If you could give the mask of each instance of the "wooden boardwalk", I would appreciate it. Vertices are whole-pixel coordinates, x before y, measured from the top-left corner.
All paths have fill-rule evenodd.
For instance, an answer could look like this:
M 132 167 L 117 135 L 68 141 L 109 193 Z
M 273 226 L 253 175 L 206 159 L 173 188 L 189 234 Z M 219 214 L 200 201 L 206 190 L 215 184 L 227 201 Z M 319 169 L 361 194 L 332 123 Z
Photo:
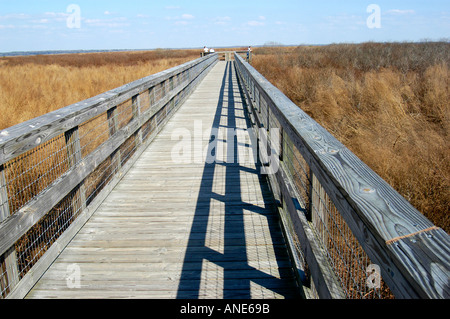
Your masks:
M 252 156 L 247 122 L 233 64 L 229 62 L 219 62 L 212 70 L 116 187 L 29 293 L 26 298 L 287 298 L 298 297 L 292 267 L 273 203 L 271 193 Z

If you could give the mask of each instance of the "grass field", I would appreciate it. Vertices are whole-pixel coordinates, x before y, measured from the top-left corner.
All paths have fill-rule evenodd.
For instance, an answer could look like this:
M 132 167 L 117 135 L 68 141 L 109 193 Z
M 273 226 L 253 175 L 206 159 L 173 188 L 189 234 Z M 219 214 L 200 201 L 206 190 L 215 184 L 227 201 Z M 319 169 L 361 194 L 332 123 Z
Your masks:
M 149 75 L 156 73 L 199 57 L 199 50 L 156 50 L 152 51 L 71 54 L 10 57 L 0 58 L 0 130 L 83 100 Z
M 253 66 L 300 107 L 350 149 L 435 224 L 448 232 L 450 231 L 450 143 L 449 139 L 450 121 L 450 98 L 449 89 L 450 43 L 386 43 L 342 44 L 316 47 L 308 46 L 281 48 L 254 48 Z
M 450 232 L 450 151 L 449 132 L 450 128 L 449 87 L 450 43 L 397 44 L 366 43 L 355 45 L 344 44 L 315 47 L 309 46 L 275 48 L 254 48 L 253 66 L 358 156 L 436 225 Z M 93 96 L 143 77 L 199 57 L 199 50 L 156 50 L 150 51 L 49 55 L 0 58 L 0 130 Z

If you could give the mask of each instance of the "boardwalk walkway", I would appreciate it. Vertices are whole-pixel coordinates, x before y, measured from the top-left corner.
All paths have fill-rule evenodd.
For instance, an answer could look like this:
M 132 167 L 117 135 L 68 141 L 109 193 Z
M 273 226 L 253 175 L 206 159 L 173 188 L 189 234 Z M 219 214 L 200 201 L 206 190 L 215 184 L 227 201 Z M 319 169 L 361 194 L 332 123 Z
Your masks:
M 26 298 L 286 298 L 297 297 L 297 290 L 285 244 L 271 200 L 271 193 L 251 155 L 247 122 L 233 64 L 229 62 L 218 62 L 204 80 L 85 225 L 31 291 Z

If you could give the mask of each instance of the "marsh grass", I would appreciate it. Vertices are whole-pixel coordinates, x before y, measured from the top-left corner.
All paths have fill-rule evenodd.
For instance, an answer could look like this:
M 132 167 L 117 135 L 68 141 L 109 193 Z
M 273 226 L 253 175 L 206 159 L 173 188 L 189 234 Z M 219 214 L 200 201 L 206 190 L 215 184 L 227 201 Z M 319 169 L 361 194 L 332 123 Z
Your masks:
M 156 50 L 152 51 L 74 54 L 48 55 L 0 58 L 0 130 L 20 123 L 63 107 L 86 99 L 144 77 L 167 69 L 199 57 L 199 50 Z
M 450 43 L 438 42 L 434 43 L 374 43 L 333 45 L 316 47 L 258 48 L 254 50 L 253 66 L 282 91 L 295 103 L 329 131 L 391 185 L 414 206 L 436 225 L 450 232 L 450 143 L 449 139 L 450 121 L 450 98 L 449 89 Z
M 196 50 L 173 50 L 167 51 L 158 50 L 147 52 L 133 52 L 78 54 L 5 58 L 0 58 L 0 130 L 47 113 L 70 104 L 75 103 L 141 78 L 197 58 L 200 53 Z M 83 196 L 77 187 L 42 218 L 25 234 L 15 244 L 20 279 L 21 279 L 76 218 L 84 204 L 88 205 L 112 178 L 120 163 L 124 165 L 134 152 L 136 144 L 136 136 L 132 135 L 120 148 L 121 158 L 108 158 L 85 179 Z M 69 170 L 74 161 L 69 154 L 67 136 L 62 134 L 4 164 L 2 168 L 6 181 L 5 190 L 8 195 L 7 207 L 12 216 Z M 107 112 L 105 112 L 79 126 L 79 142 L 83 159 L 109 138 L 110 130 Z M 131 120 L 132 110 L 131 100 L 117 106 L 117 115 L 118 129 L 124 126 Z M 1 270 L 1 294 L 3 298 L 9 291 L 7 275 Z

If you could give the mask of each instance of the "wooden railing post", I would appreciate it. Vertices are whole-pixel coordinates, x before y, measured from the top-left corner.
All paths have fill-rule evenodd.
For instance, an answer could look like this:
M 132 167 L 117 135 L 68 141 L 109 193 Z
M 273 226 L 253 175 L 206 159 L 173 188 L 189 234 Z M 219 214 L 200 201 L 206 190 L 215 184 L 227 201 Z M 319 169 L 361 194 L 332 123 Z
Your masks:
M 8 194 L 7 189 L 7 185 L 4 170 L 4 165 L 0 165 L 0 204 L 1 202 L 0 211 L 0 222 L 4 220 L 10 215 L 9 206 Z
M 140 95 L 138 94 L 132 97 L 132 108 L 133 118 L 139 120 L 141 114 Z M 142 143 L 142 123 L 138 122 L 140 123 L 139 128 L 136 133 L 136 136 L 135 143 L 137 149 Z
M 107 111 L 107 116 L 109 128 L 109 137 L 111 137 L 115 134 L 118 129 L 117 112 L 117 106 L 114 106 Z M 121 154 L 120 149 L 118 149 L 112 153 L 110 157 L 113 164 L 113 166 L 117 171 L 120 170 L 121 166 Z
M 311 202 L 312 200 L 311 216 L 312 222 L 315 228 L 318 232 L 318 234 L 322 241 L 322 244 L 326 247 L 328 243 L 328 218 L 325 204 L 326 198 L 325 190 L 319 182 L 315 175 L 312 175 L 312 187 Z
M 14 244 L 9 250 L 5 252 L 4 256 L 4 260 L 6 268 L 7 284 L 10 291 L 16 286 L 19 281 L 19 275 L 17 259 L 16 253 Z M 7 185 L 4 170 L 4 165 L 0 165 L 0 199 L 2 204 L 0 207 L 0 223 L 7 219 L 10 215 L 8 198 Z
M 65 133 L 66 147 L 69 165 L 70 168 L 75 167 L 77 163 L 82 160 L 82 153 L 79 134 L 78 125 Z M 72 204 L 73 209 L 73 213 L 75 216 L 77 212 L 83 211 L 86 207 L 86 193 L 84 184 L 83 180 L 75 191 Z

